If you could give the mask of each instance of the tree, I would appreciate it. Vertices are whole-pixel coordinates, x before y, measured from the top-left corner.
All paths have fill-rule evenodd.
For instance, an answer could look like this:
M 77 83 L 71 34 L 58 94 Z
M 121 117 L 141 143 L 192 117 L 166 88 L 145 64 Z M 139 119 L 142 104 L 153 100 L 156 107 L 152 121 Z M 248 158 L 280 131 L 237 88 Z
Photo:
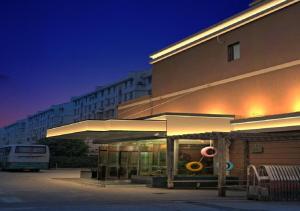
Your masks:
M 83 141 L 79 140 L 63 140 L 55 139 L 51 139 L 49 140 L 43 140 L 39 142 L 42 144 L 44 144 L 48 146 L 50 151 L 50 155 L 52 156 L 56 156 L 75 157 L 82 157 L 87 156 L 88 149 L 88 145 Z

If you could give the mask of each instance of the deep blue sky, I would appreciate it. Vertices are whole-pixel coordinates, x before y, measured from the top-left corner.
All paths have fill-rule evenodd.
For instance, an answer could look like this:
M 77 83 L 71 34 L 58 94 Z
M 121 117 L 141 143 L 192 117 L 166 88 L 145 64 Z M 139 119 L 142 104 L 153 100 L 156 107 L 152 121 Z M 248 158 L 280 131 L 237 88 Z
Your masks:
M 79 95 L 93 90 L 95 86 L 109 83 L 121 78 L 131 71 L 149 69 L 149 55 L 154 52 L 235 14 L 247 8 L 250 0 L 153 0 L 149 1 L 137 0 L 0 0 L 0 127 L 11 123 L 37 111 L 44 109 L 53 104 L 61 103 L 69 100 L 71 96 Z

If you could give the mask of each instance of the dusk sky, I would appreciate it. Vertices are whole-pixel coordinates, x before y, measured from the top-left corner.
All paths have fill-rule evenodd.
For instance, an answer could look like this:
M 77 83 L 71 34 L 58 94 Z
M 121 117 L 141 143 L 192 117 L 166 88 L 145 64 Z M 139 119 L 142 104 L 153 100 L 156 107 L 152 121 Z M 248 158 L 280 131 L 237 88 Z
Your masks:
M 66 102 L 72 97 L 94 90 L 96 85 L 104 85 L 122 78 L 132 71 L 150 69 L 149 60 L 150 54 L 237 13 L 247 8 L 251 0 L 154 0 L 148 1 L 132 0 L 13 0 L 0 0 L 0 127 L 14 122 L 38 111 L 45 109 L 51 105 Z

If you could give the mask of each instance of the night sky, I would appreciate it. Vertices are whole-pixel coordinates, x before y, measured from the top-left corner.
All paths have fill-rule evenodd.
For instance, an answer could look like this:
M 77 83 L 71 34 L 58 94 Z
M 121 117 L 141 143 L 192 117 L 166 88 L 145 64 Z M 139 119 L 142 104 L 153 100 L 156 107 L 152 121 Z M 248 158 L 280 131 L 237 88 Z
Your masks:
M 153 0 L 149 1 L 137 0 L 24 0 L 0 0 L 0 127 L 11 123 L 52 105 L 68 101 L 70 97 L 83 94 L 93 90 L 98 85 L 104 85 L 126 76 L 128 72 L 149 69 L 149 55 L 154 52 L 235 14 L 247 8 L 250 0 Z

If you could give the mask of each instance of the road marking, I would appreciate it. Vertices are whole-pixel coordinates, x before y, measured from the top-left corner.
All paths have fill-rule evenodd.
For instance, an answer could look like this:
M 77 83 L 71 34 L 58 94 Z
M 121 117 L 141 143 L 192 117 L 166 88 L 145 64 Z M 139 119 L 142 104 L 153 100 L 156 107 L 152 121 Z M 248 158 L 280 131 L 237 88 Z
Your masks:
M 7 203 L 19 203 L 24 202 L 22 200 L 16 197 L 0 197 L 0 202 Z

